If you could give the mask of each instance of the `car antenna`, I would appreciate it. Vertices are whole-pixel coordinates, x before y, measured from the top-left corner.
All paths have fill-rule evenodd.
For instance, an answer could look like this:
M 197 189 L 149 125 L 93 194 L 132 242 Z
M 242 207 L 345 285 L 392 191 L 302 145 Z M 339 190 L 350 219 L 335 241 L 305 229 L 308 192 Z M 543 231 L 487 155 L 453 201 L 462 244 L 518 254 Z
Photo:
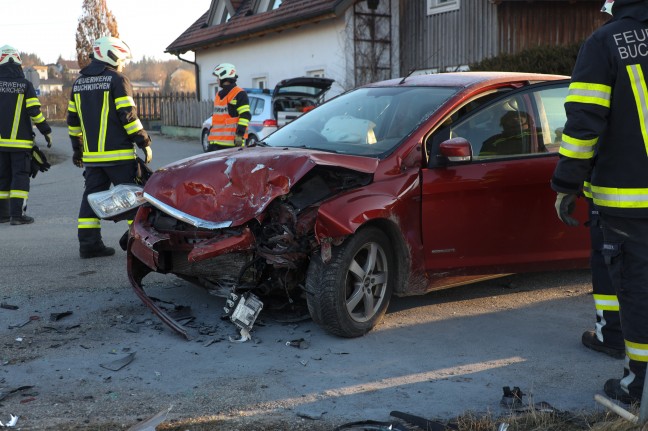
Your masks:
M 416 70 L 420 70 L 420 67 L 411 68 L 407 75 L 402 78 L 398 85 L 402 85 L 408 77 L 412 75 Z M 428 63 L 431 58 L 437 55 L 441 48 L 439 48 L 427 58 L 426 57 L 425 63 Z
M 407 75 L 403 77 L 401 81 L 400 81 L 398 85 L 400 85 L 404 83 L 406 79 L 414 73 L 414 72 L 419 69 L 414 68 L 410 70 Z

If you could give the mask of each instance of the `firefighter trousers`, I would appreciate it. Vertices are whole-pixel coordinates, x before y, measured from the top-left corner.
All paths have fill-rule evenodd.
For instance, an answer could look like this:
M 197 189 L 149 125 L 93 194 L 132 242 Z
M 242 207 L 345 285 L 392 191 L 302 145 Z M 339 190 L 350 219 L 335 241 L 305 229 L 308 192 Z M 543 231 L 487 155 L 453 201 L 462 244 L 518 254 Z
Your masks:
M 136 167 L 136 163 L 134 159 L 132 162 L 110 166 L 104 166 L 98 167 L 86 166 L 84 173 L 85 181 L 85 187 L 79 212 L 78 223 L 78 238 L 81 250 L 90 250 L 104 247 L 102 240 L 101 231 L 100 220 L 94 212 L 88 202 L 87 197 L 90 194 L 107 190 L 110 188 L 111 184 L 116 185 L 130 183 L 135 183 Z
M 624 349 L 624 341 L 622 333 L 619 312 L 619 304 L 614 286 L 610 277 L 603 253 L 603 246 L 604 240 L 598 208 L 588 199 L 590 216 L 589 223 L 591 246 L 590 262 L 592 277 L 592 284 L 596 315 L 595 331 L 598 340 L 607 346 L 616 349 Z
M 603 255 L 607 265 L 611 279 L 618 297 L 622 332 L 625 340 L 626 358 L 621 386 L 625 390 L 633 397 L 641 398 L 642 394 L 648 360 L 648 219 L 619 217 L 601 213 L 602 228 L 604 237 Z
M 10 151 L 0 151 L 0 200 L 9 200 L 9 213 L 3 216 L 19 217 L 25 214 L 28 196 L 30 188 L 31 154 L 30 150 L 14 150 Z

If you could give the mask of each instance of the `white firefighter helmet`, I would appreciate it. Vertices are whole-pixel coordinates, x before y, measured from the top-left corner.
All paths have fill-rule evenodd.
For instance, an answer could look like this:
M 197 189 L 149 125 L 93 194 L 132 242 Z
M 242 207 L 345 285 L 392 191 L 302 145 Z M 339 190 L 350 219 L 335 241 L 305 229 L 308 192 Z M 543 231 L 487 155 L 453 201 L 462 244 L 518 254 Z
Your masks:
M 614 4 L 615 0 L 606 0 L 604 4 L 601 9 L 601 12 L 605 12 L 611 15 L 612 15 L 612 8 Z
M 0 48 L 0 65 L 6 64 L 12 61 L 21 66 L 22 62 L 19 52 L 16 49 L 9 45 L 5 45 Z
M 109 64 L 113 66 L 117 67 L 132 58 L 131 50 L 126 43 L 119 39 L 111 36 L 107 36 L 96 39 L 92 48 L 94 58 L 98 60 Z
M 222 63 L 217 65 L 213 71 L 212 74 L 221 80 L 226 79 L 237 79 L 236 69 L 234 65 L 229 63 Z

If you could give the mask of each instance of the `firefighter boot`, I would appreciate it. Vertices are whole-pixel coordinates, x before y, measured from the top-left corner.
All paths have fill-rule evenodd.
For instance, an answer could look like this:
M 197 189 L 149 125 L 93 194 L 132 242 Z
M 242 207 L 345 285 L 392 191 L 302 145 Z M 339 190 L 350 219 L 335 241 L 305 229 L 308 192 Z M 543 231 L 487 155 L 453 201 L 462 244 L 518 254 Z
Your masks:
M 21 215 L 23 216 L 20 216 L 10 217 L 10 224 L 13 225 L 19 225 L 30 224 L 34 222 L 34 218 L 29 216 Z
M 6 223 L 10 221 L 9 203 L 8 199 L 0 199 L 0 223 Z
M 88 241 L 83 241 L 79 246 L 79 256 L 81 256 L 81 259 L 91 259 L 95 257 L 100 257 L 111 256 L 115 253 L 115 249 L 111 247 L 106 247 L 100 238 L 97 242 L 96 238 L 94 242 L 88 243 Z
M 640 404 L 642 398 L 633 396 L 627 392 L 622 388 L 620 379 L 610 379 L 605 382 L 604 387 L 604 393 L 610 398 L 621 402 L 627 404 Z
M 111 256 L 115 254 L 114 248 L 105 246 L 102 241 L 98 244 L 90 246 L 80 246 L 80 255 L 81 259 L 86 259 L 90 258 L 103 257 Z
M 602 342 L 597 338 L 596 332 L 592 330 L 587 330 L 582 335 L 582 344 L 588 348 L 600 352 L 604 353 L 614 358 L 619 359 L 625 359 L 625 348 L 616 348 L 609 346 Z

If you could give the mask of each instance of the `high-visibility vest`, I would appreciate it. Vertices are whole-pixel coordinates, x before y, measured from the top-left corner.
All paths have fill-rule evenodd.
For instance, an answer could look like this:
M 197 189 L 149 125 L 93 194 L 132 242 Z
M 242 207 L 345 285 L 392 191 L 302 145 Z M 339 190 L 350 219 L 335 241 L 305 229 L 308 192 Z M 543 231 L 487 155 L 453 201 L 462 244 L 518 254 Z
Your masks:
M 214 102 L 214 106 L 212 118 L 212 124 L 208 138 L 209 144 L 216 144 L 224 146 L 234 146 L 234 140 L 239 119 L 239 116 L 233 117 L 229 114 L 228 106 L 243 89 L 239 87 L 233 87 L 230 91 L 222 100 L 217 92 Z M 248 134 L 246 129 L 244 139 L 247 140 Z

